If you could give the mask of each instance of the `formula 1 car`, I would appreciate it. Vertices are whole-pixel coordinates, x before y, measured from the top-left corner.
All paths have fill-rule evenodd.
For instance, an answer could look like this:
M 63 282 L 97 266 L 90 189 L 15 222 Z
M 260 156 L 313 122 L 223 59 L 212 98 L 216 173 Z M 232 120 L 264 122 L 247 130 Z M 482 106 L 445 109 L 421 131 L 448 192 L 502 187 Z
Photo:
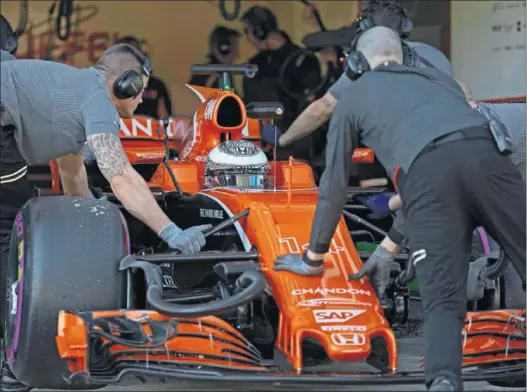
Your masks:
M 65 389 L 97 388 L 120 381 L 126 375 L 222 382 L 239 381 L 291 385 L 346 385 L 422 383 L 423 371 L 399 372 L 396 330 L 404 325 L 408 317 L 408 284 L 413 276 L 411 261 L 394 266 L 394 279 L 385 299 L 380 302 L 367 278 L 350 282 L 347 276 L 363 266 L 343 216 L 333 239 L 323 277 L 304 277 L 273 270 L 274 261 L 281 254 L 303 251 L 307 245 L 318 194 L 309 165 L 292 160 L 270 162 L 274 186 L 265 190 L 248 190 L 226 187 L 203 190 L 203 164 L 209 151 L 223 140 L 250 137 L 244 130 L 256 123 L 251 137 L 258 140 L 257 121 L 271 121 L 282 113 L 281 105 L 270 103 L 245 104 L 230 90 L 209 90 L 192 86 L 204 97 L 181 143 L 154 135 L 146 139 L 122 139 L 128 155 L 137 168 L 138 161 L 150 159 L 157 166 L 148 183 L 156 200 L 172 220 L 181 228 L 212 222 L 203 251 L 190 257 L 173 252 L 149 229 L 121 207 L 111 192 L 104 192 L 108 200 L 46 195 L 29 200 L 16 217 L 7 276 L 9 292 L 5 329 L 6 360 L 15 376 L 23 383 L 36 388 Z M 463 331 L 464 380 L 485 380 L 495 385 L 520 386 L 525 383 L 525 309 L 500 309 L 468 313 Z M 350 364 L 366 361 L 372 372 L 316 372 L 316 365 L 338 362 Z M 220 72 L 254 72 L 252 66 L 196 68 L 195 71 Z M 170 150 L 178 148 L 179 159 L 170 158 Z M 61 187 L 56 171 L 52 170 L 56 189 Z

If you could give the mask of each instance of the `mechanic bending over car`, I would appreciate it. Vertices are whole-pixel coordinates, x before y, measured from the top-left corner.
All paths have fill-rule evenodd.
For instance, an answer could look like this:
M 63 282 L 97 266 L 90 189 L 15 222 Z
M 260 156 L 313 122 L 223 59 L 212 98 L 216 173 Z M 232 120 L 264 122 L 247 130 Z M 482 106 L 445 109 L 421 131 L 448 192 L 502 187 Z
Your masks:
M 127 210 L 153 230 L 172 248 L 185 253 L 198 252 L 205 244 L 204 230 L 210 229 L 211 225 L 197 226 L 182 230 L 171 221 L 158 205 L 146 183 L 130 164 L 119 139 L 120 117 L 130 118 L 139 103 L 151 71 L 148 59 L 132 46 L 120 44 L 111 47 L 103 53 L 96 65 L 87 69 L 78 69 L 67 65 L 41 60 L 18 60 L 2 62 L 0 75 L 2 88 L 0 122 L 0 163 L 1 179 L 0 183 L 1 279 L 5 279 L 5 270 L 9 253 L 10 235 L 17 212 L 33 195 L 27 179 L 27 165 L 46 164 L 52 160 L 57 160 L 65 195 L 91 197 L 82 150 L 86 142 L 92 148 L 100 170 L 110 184 L 115 195 Z M 0 292 L 5 292 L 5 282 L 1 280 Z M 2 381 L 2 389 L 13 379 Z
M 280 147 L 287 147 L 292 143 L 308 136 L 328 121 L 341 97 L 352 83 L 343 73 L 335 84 L 331 86 L 326 94 L 309 105 L 280 137 L 278 143 Z M 389 28 L 398 33 L 403 39 L 410 35 L 412 27 L 411 21 L 408 17 L 406 11 L 399 1 L 393 0 L 370 0 L 361 11 L 359 21 L 355 23 L 359 28 L 349 27 L 349 42 L 353 41 L 367 28 L 375 26 L 383 26 Z M 432 46 L 419 42 L 404 41 L 405 51 L 409 53 L 405 57 L 405 64 L 420 67 L 433 67 L 451 75 L 451 64 L 444 54 Z M 331 35 L 332 31 L 316 33 L 318 35 Z M 343 29 L 339 29 L 338 34 L 343 34 Z M 355 50 L 352 43 L 351 50 Z
M 527 127 L 526 120 L 526 105 L 522 103 L 492 103 L 478 102 L 473 99 L 472 92 L 464 82 L 457 80 L 469 104 L 485 116 L 489 121 L 495 118 L 503 123 L 511 136 L 513 148 L 512 152 L 509 156 L 513 164 L 519 171 L 524 181 L 526 178 L 526 131 Z M 384 263 L 388 264 L 393 262 L 399 251 L 401 243 L 405 238 L 404 223 L 404 216 L 401 211 L 397 211 L 392 227 L 389 232 L 370 257 L 367 263 L 371 268 Z M 399 194 L 391 198 L 390 210 L 394 211 L 399 210 L 402 206 Z M 373 271 L 364 269 L 360 275 L 365 274 L 371 275 Z
M 500 122 L 492 122 L 469 105 L 460 87 L 453 78 L 438 70 L 404 66 L 400 39 L 393 30 L 383 27 L 375 27 L 362 34 L 357 44 L 357 51 L 348 55 L 346 73 L 356 83 L 356 87 L 343 93 L 330 122 L 326 168 L 322 176 L 317 206 L 312 228 L 309 247 L 302 255 L 292 254 L 280 256 L 275 263 L 275 271 L 287 271 L 306 276 L 321 276 L 324 270 L 324 258 L 334 234 L 344 206 L 354 140 L 359 139 L 374 151 L 400 191 L 408 236 L 423 302 L 424 321 L 426 387 L 431 391 L 462 391 L 462 329 L 467 310 L 467 278 L 472 232 L 480 224 L 503 248 L 524 283 L 526 270 L 526 196 L 525 185 L 518 170 L 507 156 L 509 146 L 503 139 L 507 132 Z M 396 92 L 405 90 L 404 101 Z M 381 274 L 389 275 L 389 268 L 384 268 Z

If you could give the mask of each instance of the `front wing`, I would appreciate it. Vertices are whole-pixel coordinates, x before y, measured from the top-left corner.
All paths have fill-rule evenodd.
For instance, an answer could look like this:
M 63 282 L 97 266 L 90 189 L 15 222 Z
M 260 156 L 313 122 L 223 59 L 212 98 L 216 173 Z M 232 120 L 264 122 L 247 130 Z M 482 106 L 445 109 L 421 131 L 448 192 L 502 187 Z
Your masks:
M 150 311 L 112 311 L 72 313 L 62 311 L 59 316 L 58 334 L 56 339 L 59 355 L 68 362 L 69 375 L 65 375 L 65 379 L 70 382 L 82 381 L 92 385 L 105 385 L 119 382 L 125 375 L 146 376 L 202 381 L 308 385 L 326 385 L 411 384 L 424 382 L 424 374 L 421 370 L 400 372 L 343 372 L 285 371 L 263 359 L 259 351 L 241 334 L 227 323 L 215 317 L 204 317 L 196 319 L 178 319 Z M 525 379 L 526 346 L 525 341 L 525 310 L 507 310 L 469 314 L 463 331 L 464 341 L 464 381 L 498 381 L 506 383 L 512 380 Z

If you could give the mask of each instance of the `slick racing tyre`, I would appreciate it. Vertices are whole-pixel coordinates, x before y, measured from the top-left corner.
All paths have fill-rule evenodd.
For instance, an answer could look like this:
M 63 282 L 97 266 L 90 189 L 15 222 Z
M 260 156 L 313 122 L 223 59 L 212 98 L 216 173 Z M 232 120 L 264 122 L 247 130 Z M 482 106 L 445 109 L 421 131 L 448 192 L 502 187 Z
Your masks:
M 55 340 L 58 329 L 58 315 L 61 310 L 74 311 L 121 309 L 125 298 L 125 279 L 118 269 L 119 262 L 128 252 L 127 231 L 118 207 L 106 201 L 64 196 L 50 196 L 32 199 L 21 209 L 16 218 L 12 236 L 7 275 L 8 299 L 4 316 L 5 346 L 7 361 L 13 373 L 20 382 L 35 388 L 58 389 L 87 389 L 85 384 L 69 384 L 66 380 L 70 374 L 66 361 L 60 359 Z

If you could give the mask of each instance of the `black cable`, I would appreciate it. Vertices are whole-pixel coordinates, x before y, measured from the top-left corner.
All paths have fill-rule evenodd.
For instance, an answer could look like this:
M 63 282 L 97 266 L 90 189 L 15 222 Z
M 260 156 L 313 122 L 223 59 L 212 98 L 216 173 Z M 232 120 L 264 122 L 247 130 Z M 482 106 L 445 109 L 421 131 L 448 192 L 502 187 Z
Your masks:
M 56 23 L 56 29 L 58 38 L 63 41 L 67 40 L 70 34 L 71 28 L 71 19 L 73 12 L 73 0 L 60 0 L 59 6 L 59 10 Z M 65 30 L 62 29 L 62 23 L 65 19 Z
M 227 21 L 233 21 L 237 19 L 238 19 L 241 9 L 241 0 L 234 0 L 234 6 L 232 11 L 230 13 L 227 9 L 226 0 L 219 0 L 219 6 L 220 12 L 223 18 Z

